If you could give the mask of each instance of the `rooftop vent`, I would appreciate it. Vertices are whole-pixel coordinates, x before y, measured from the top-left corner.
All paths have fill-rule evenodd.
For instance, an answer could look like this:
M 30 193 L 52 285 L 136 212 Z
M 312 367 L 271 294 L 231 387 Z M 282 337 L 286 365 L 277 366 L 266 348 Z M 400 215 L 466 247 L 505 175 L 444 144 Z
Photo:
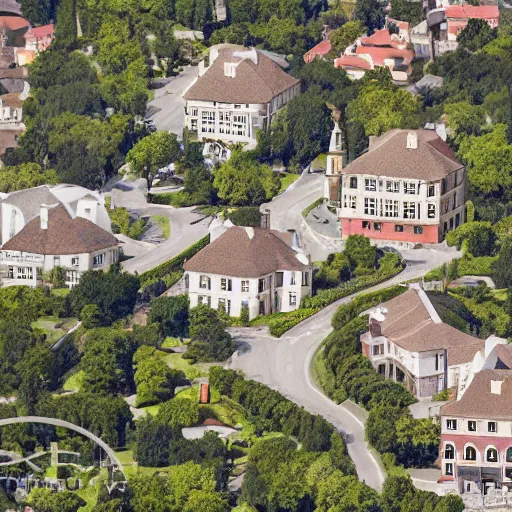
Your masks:
M 407 149 L 417 149 L 418 145 L 418 138 L 416 133 L 412 132 L 409 132 L 407 136 L 407 146 L 406 144 Z

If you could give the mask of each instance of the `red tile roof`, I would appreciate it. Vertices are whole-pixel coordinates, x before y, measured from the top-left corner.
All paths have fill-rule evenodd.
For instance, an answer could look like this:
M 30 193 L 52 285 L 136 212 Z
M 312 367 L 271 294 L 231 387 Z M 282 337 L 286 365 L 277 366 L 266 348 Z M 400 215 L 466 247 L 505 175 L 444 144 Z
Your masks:
M 24 36 L 25 38 L 29 38 L 33 37 L 36 38 L 40 38 L 52 35 L 54 32 L 54 26 L 53 24 L 49 24 L 47 25 L 46 25 L 30 29 Z
M 361 44 L 367 46 L 390 46 L 392 41 L 390 33 L 387 29 L 382 29 L 376 31 L 373 35 L 364 37 L 361 38 Z
M 331 50 L 331 44 L 329 40 L 324 40 L 315 46 L 305 53 L 303 58 L 306 63 L 310 63 L 318 56 L 322 57 L 328 54 Z
M 336 68 L 357 68 L 361 69 L 368 70 L 372 69 L 371 63 L 362 57 L 347 55 L 342 56 L 342 57 L 335 59 L 334 64 Z
M 467 19 L 471 18 L 492 19 L 499 19 L 499 11 L 498 6 L 494 5 L 484 6 L 474 6 L 467 4 L 463 5 L 456 5 L 450 6 L 445 9 L 446 18 Z
M 403 64 L 407 66 L 411 63 L 414 58 L 414 51 L 410 50 L 394 48 L 386 48 L 366 46 L 358 45 L 356 48 L 356 54 L 359 55 L 367 54 L 371 56 L 374 66 L 384 66 L 385 63 L 385 59 L 403 59 Z
M 396 20 L 397 19 L 388 18 L 387 21 L 388 25 L 390 23 L 392 23 L 398 27 L 403 30 L 409 30 L 409 23 L 404 21 Z
M 20 29 L 29 27 L 30 23 L 26 19 L 16 16 L 0 16 L 0 27 L 4 27 L 12 31 L 20 30 Z

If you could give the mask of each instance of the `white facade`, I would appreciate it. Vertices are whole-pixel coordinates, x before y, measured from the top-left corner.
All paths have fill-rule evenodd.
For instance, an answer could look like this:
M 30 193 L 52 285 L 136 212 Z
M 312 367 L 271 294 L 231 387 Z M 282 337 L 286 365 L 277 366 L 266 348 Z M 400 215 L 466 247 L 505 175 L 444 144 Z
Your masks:
M 312 270 L 302 272 L 296 271 L 286 271 L 276 272 L 256 278 L 244 278 L 186 271 L 185 277 L 188 287 L 191 308 L 201 304 L 206 304 L 215 309 L 222 309 L 231 316 L 240 317 L 243 307 L 248 307 L 250 319 L 275 312 L 288 312 L 299 309 L 302 297 L 311 296 L 311 288 Z

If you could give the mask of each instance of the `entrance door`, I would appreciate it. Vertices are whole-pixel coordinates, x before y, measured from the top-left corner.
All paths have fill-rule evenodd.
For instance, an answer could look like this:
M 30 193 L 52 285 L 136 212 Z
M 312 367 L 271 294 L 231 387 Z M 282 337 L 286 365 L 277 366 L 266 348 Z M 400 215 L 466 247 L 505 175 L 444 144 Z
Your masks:
M 259 303 L 259 315 L 265 315 L 265 302 L 264 300 L 260 300 Z

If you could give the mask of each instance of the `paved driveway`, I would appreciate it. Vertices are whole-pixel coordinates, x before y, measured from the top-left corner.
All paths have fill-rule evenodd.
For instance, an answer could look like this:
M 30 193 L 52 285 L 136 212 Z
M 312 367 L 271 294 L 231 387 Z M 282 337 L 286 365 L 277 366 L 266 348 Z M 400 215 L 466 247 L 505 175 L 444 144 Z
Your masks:
M 189 87 L 198 75 L 198 66 L 187 66 L 180 75 L 171 79 L 169 83 L 162 88 L 155 90 L 155 99 L 148 103 L 145 119 L 152 119 L 158 131 L 168 131 L 181 137 L 184 126 L 184 108 L 186 103 L 182 96 L 183 92 Z
M 241 342 L 239 353 L 232 358 L 231 368 L 242 370 L 247 377 L 269 386 L 313 413 L 321 415 L 346 435 L 348 451 L 355 464 L 359 478 L 375 489 L 381 490 L 384 476 L 374 456 L 367 446 L 364 429 L 365 413 L 350 402 L 338 405 L 326 397 L 313 381 L 310 368 L 314 353 L 324 338 L 332 331 L 331 318 L 338 306 L 348 302 L 359 294 L 355 294 L 334 303 L 290 330 L 280 339 L 272 338 L 264 328 L 235 328 L 231 330 L 235 338 Z M 456 251 L 432 253 L 424 252 L 408 251 L 414 254 L 404 254 L 407 259 L 416 259 L 417 263 L 409 266 L 398 276 L 361 293 L 380 289 L 424 275 L 427 271 L 457 256 Z

